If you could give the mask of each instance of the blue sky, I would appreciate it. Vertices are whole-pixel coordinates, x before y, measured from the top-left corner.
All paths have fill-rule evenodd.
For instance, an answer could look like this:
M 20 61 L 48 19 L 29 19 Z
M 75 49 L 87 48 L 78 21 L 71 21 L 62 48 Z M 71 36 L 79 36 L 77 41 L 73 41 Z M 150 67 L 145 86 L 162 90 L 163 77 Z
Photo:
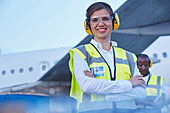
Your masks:
M 37 50 L 54 48 L 75 46 L 78 43 L 87 35 L 84 29 L 85 12 L 89 5 L 99 0 L 42 0 L 1 0 L 0 3 L 0 45 L 1 53 L 4 54 L 19 52 Z M 112 7 L 115 10 L 127 0 L 100 0 L 109 3 Z

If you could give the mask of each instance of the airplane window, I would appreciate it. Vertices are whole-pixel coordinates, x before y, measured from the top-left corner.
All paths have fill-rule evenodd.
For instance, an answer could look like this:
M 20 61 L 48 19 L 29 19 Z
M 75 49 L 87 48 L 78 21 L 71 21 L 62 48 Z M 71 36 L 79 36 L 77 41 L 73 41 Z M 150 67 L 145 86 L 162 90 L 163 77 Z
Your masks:
M 154 58 L 157 58 L 157 54 L 155 52 L 153 55 Z
M 42 68 L 42 70 L 46 70 L 46 65 L 43 65 Z
M 33 67 L 29 67 L 29 72 L 32 72 L 33 71 Z
M 4 69 L 2 72 L 2 75 L 5 75 L 6 73 L 6 71 Z
M 19 71 L 21 73 L 23 73 L 24 69 L 23 71 L 23 68 L 20 68 Z
M 15 72 L 15 70 L 13 68 L 11 71 L 11 74 L 14 74 Z
M 163 52 L 163 57 L 166 58 L 167 58 L 167 53 L 165 52 Z

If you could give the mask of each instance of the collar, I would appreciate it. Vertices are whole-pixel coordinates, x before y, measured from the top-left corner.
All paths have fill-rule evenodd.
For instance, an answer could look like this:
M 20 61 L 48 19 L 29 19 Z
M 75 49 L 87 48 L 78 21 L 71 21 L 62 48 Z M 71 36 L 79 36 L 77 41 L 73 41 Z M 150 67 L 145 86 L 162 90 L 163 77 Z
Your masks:
M 107 51 L 103 49 L 102 50 L 102 45 L 98 42 L 93 39 L 92 39 L 90 43 L 92 43 L 95 47 L 100 49 L 105 52 L 108 52 L 108 51 Z M 113 41 L 111 41 L 112 47 L 116 47 L 117 46 L 117 42 Z M 110 52 L 112 51 L 112 49 L 109 51 Z

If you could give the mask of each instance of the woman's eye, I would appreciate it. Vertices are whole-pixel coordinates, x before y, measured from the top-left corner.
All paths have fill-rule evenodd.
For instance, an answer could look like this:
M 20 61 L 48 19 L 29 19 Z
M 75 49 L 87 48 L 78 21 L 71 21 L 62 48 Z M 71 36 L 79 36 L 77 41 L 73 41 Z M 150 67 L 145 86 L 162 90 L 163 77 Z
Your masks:
M 102 20 L 105 21 L 109 20 L 111 18 L 107 17 L 103 17 Z
M 90 21 L 95 22 L 99 21 L 98 20 L 97 18 L 94 18 Z

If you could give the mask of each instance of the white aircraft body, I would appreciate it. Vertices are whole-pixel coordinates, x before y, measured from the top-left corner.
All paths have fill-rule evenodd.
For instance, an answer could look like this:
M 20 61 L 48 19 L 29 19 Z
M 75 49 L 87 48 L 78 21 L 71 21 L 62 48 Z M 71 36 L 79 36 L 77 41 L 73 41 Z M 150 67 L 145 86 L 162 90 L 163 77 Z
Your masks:
M 70 48 L 71 47 L 63 47 L 61 48 L 51 49 L 35 51 L 26 52 L 9 54 L 0 54 L 0 63 L 1 61 L 0 70 L 0 89 L 2 89 L 18 85 L 27 83 L 31 83 L 36 81 L 39 79 L 52 67 L 67 53 Z

